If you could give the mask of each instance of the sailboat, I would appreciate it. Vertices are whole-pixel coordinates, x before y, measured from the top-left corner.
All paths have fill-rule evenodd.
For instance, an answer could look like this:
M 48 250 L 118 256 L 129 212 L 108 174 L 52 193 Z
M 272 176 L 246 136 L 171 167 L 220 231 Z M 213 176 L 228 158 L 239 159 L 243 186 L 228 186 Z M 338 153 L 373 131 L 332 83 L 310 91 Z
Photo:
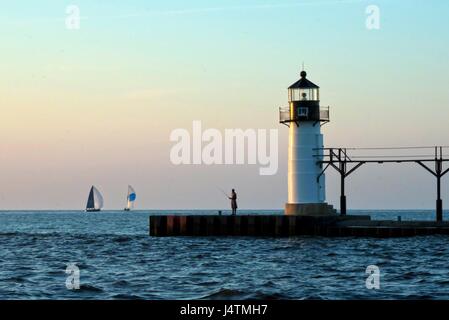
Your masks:
M 128 211 L 129 211 L 133 208 L 135 200 L 136 200 L 136 193 L 132 186 L 129 185 L 128 187 L 127 204 L 126 208 L 123 210 Z
M 96 212 L 100 211 L 103 207 L 103 198 L 101 194 L 95 186 L 92 186 L 92 187 L 90 191 L 86 207 L 86 212 Z

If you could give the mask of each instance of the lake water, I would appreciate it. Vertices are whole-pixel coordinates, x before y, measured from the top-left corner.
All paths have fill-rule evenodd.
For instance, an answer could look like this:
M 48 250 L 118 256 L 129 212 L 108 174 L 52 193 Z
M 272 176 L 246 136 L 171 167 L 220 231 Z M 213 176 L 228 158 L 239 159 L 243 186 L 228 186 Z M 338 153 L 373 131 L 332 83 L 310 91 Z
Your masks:
M 107 211 L 87 214 L 79 211 L 40 211 L 12 212 L 2 211 L 0 217 L 0 299 L 253 299 L 449 299 L 449 236 L 426 236 L 396 239 L 299 237 L 287 238 L 153 238 L 148 236 L 148 216 L 154 211 Z M 396 220 L 399 215 L 405 220 L 433 220 L 435 216 L 431 211 L 352 211 L 351 214 L 370 214 L 375 219 Z M 66 266 L 74 262 L 80 269 L 80 290 L 67 290 L 66 285 Z M 367 290 L 365 269 L 370 265 L 379 266 L 381 274 L 379 290 Z M 169 211 L 181 214 L 216 214 L 212 211 Z M 264 211 L 263 214 L 281 214 L 281 211 Z M 449 214 L 445 211 L 445 219 L 449 220 Z M 246 211 L 241 214 L 250 214 L 254 211 Z

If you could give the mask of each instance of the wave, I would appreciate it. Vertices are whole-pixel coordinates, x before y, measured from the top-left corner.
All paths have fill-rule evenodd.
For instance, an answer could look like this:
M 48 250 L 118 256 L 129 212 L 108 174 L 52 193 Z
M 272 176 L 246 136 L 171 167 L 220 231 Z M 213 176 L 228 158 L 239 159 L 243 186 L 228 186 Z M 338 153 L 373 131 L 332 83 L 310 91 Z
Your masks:
M 260 292 L 256 292 L 253 296 L 249 297 L 249 299 L 262 300 L 284 300 L 289 299 L 288 297 L 279 293 L 270 293 Z
M 130 285 L 130 283 L 128 281 L 124 280 L 117 280 L 119 281 L 115 281 L 113 284 L 113 286 L 115 286 L 126 287 Z
M 111 298 L 115 300 L 143 300 L 146 298 L 133 294 L 126 294 L 120 293 L 112 296 Z
M 115 236 L 112 241 L 114 242 L 121 243 L 129 242 L 129 241 L 133 240 L 133 237 L 129 236 Z
M 85 284 L 87 285 L 81 285 L 79 291 L 82 292 L 91 292 L 100 293 L 105 291 L 101 288 L 93 285 Z
M 252 292 L 247 292 L 234 289 L 222 288 L 212 293 L 202 297 L 200 300 L 276 300 L 287 299 L 287 297 L 278 293 L 269 293 L 260 291 Z
M 0 237 L 27 237 L 42 238 L 63 237 L 67 238 L 67 237 L 80 239 L 83 240 L 95 239 L 108 238 L 112 238 L 112 241 L 117 242 L 126 242 L 135 239 L 146 239 L 149 237 L 146 235 L 137 234 L 135 235 L 122 235 L 110 233 L 76 233 L 54 232 L 22 232 L 18 231 L 16 232 L 0 232 Z
M 128 294 L 117 294 L 112 296 L 112 299 L 119 300 L 144 300 L 144 298 L 140 296 L 136 295 Z
M 21 276 L 17 275 L 18 276 L 14 276 L 7 278 L 0 279 L 0 281 L 4 282 L 2 281 L 17 283 L 22 283 L 29 282 L 29 281 L 25 276 Z
M 25 233 L 13 232 L 3 232 L 5 233 L 0 233 L 0 237 L 5 236 L 3 237 L 17 236 L 22 234 L 26 234 Z
M 206 300 L 231 300 L 235 299 L 236 300 L 242 299 L 247 295 L 243 292 L 238 290 L 223 288 L 217 291 L 210 294 L 199 299 Z

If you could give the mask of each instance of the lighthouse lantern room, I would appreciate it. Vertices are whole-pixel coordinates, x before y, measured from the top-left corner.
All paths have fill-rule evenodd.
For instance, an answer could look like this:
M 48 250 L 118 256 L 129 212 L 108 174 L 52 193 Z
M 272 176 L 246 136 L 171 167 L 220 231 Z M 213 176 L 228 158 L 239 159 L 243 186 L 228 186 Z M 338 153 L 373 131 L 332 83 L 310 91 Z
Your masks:
M 288 88 L 288 94 L 289 108 L 280 108 L 280 122 L 289 127 L 288 166 L 288 201 L 284 212 L 288 215 L 325 215 L 336 214 L 336 210 L 325 202 L 325 176 L 322 172 L 322 165 L 317 162 L 322 159 L 323 151 L 323 135 L 320 130 L 323 124 L 329 122 L 329 108 L 320 108 L 320 87 L 307 79 L 307 73 L 302 70 L 300 79 Z

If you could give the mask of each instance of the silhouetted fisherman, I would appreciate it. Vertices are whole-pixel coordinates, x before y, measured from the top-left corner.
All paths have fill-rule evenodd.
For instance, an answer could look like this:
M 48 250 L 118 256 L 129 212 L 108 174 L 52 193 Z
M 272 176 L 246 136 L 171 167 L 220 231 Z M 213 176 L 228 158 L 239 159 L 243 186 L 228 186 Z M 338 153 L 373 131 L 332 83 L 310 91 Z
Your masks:
M 237 213 L 238 206 L 237 205 L 237 195 L 234 189 L 232 189 L 232 192 L 231 197 L 228 197 L 231 201 L 232 215 L 236 215 Z

